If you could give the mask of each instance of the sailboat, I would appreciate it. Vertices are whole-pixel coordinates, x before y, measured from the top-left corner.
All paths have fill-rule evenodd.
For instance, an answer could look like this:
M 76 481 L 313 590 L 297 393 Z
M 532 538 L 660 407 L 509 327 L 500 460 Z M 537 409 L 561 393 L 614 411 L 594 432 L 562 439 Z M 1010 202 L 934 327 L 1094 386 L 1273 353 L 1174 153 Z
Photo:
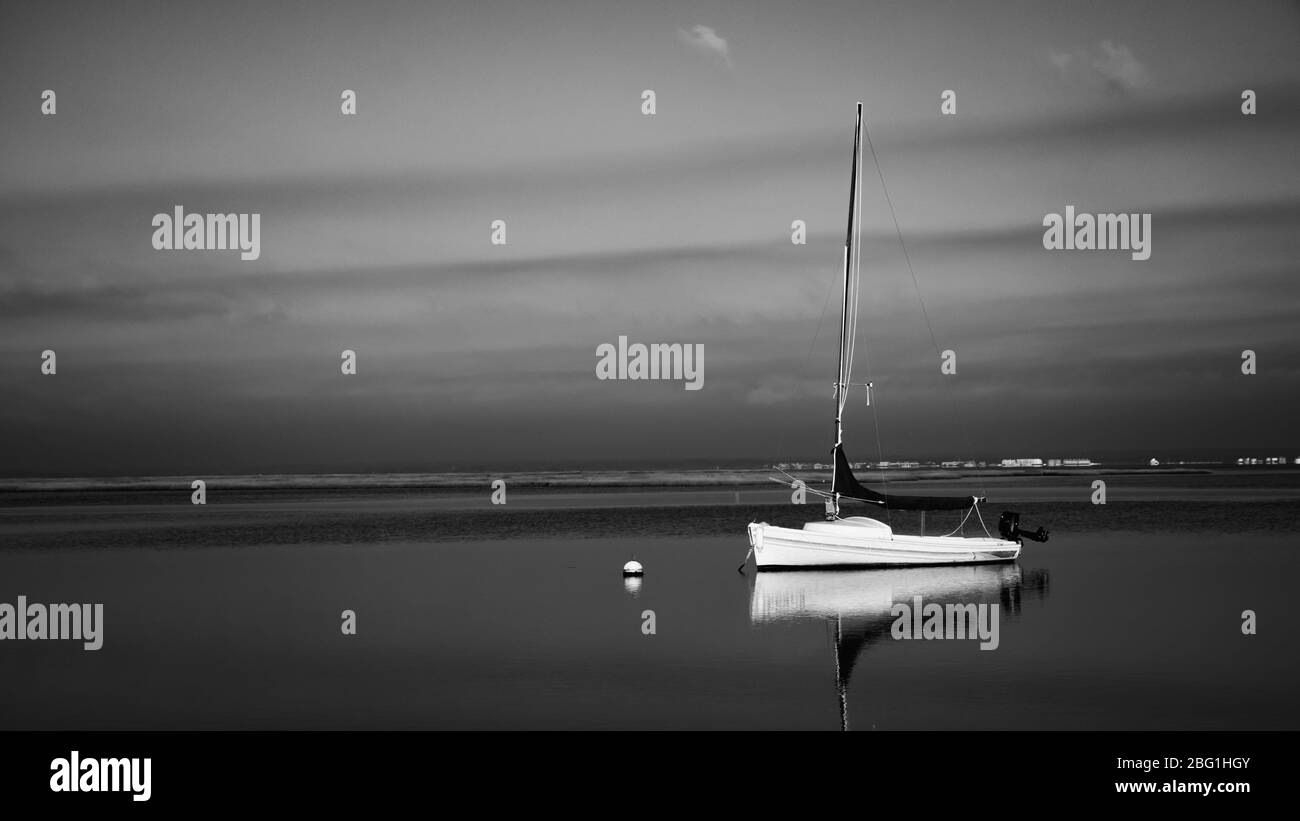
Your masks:
M 1021 531 L 1018 512 L 1006 511 L 1000 517 L 997 536 L 972 537 L 952 534 L 937 536 L 895 534 L 890 524 L 868 516 L 840 517 L 840 501 L 855 500 L 881 509 L 920 511 L 937 511 L 966 511 L 959 532 L 973 514 L 984 528 L 980 505 L 986 499 L 976 496 L 950 497 L 911 496 L 877 492 L 858 483 L 844 452 L 842 418 L 850 386 L 856 332 L 858 284 L 860 277 L 860 243 L 854 241 L 860 233 L 858 206 L 863 124 L 861 101 L 857 105 L 847 236 L 845 245 L 843 301 L 839 340 L 839 365 L 835 391 L 835 441 L 833 452 L 831 492 L 826 494 L 826 518 L 793 529 L 756 521 L 748 525 L 750 548 L 758 569 L 940 565 L 1015 561 L 1021 553 L 1023 538 L 1046 542 L 1048 533 L 1041 527 L 1036 532 Z M 868 402 L 872 386 L 867 382 Z

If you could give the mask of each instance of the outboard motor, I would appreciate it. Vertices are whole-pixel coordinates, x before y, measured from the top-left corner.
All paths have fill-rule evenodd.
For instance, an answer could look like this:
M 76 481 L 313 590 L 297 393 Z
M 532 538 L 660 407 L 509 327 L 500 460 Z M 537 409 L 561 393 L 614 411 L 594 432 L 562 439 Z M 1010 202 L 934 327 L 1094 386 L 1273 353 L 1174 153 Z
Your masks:
M 998 530 L 1003 540 L 1020 542 L 1024 539 L 1037 542 L 1047 542 L 1050 532 L 1041 527 L 1033 532 L 1022 531 L 1020 525 L 1020 516 L 1019 512 L 1005 511 L 1001 514 Z

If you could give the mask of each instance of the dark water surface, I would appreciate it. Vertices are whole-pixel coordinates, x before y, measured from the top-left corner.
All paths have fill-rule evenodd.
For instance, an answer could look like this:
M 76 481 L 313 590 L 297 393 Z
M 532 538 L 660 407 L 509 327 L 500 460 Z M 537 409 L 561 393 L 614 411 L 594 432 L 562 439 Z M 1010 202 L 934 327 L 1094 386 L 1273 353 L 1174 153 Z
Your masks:
M 1264 494 L 1265 502 L 1206 501 L 1193 486 L 1190 501 L 1034 502 L 1018 506 L 1026 524 L 1053 528 L 1052 542 L 1027 545 L 1021 561 L 1010 565 L 884 571 L 737 574 L 747 547 L 743 525 L 755 517 L 789 524 L 816 514 L 753 492 L 682 506 L 672 494 L 550 495 L 520 498 L 501 508 L 434 502 L 414 495 L 332 494 L 327 499 L 255 494 L 205 506 L 92 502 L 64 497 L 59 504 L 5 502 L 0 512 L 0 601 L 103 602 L 105 611 L 104 649 L 90 653 L 73 641 L 0 641 L 0 729 L 219 728 L 840 728 L 842 682 L 849 728 L 1300 729 L 1300 606 L 1295 593 L 1300 502 Z M 999 644 L 987 651 L 971 640 L 895 640 L 889 607 L 917 595 L 927 602 L 998 604 Z M 619 570 L 633 554 L 647 569 L 640 588 L 630 590 Z M 1241 612 L 1258 613 L 1258 636 L 1241 635 Z M 341 635 L 340 612 L 357 613 L 358 635 Z M 654 611 L 656 634 L 641 632 L 646 610 Z

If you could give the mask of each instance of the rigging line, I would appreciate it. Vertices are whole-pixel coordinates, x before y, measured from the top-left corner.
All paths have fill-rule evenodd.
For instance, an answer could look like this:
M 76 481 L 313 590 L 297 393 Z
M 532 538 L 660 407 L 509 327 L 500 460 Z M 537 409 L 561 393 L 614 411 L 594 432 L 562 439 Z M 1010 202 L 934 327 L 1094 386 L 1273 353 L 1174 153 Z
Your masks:
M 803 366 L 801 372 L 806 373 L 816 345 L 825 316 L 828 310 L 831 296 L 834 291 L 834 285 L 838 277 L 828 280 L 822 313 L 819 319 L 815 333 Z M 784 437 L 784 428 L 781 436 Z
M 876 445 L 877 465 L 884 461 L 883 456 L 883 443 L 880 431 L 878 407 L 871 395 L 871 388 L 867 387 L 868 397 L 871 402 L 870 411 Z M 872 382 L 872 373 L 869 353 L 864 347 L 864 366 L 868 383 Z M 884 467 L 878 467 L 880 474 L 880 480 L 883 492 L 887 495 L 889 491 L 887 475 Z M 892 528 L 892 513 L 889 507 L 885 505 L 886 521 Z
M 861 174 L 862 163 L 858 161 L 858 176 L 856 182 L 856 191 L 854 237 L 854 254 L 851 263 L 853 290 L 853 329 L 850 338 L 852 346 L 848 357 L 850 373 L 846 377 L 845 382 L 851 381 L 851 371 L 856 351 L 858 321 L 860 314 L 860 299 L 862 235 L 861 199 L 862 195 Z M 871 407 L 871 416 L 876 445 L 877 464 L 883 460 L 883 447 L 877 410 L 874 403 Z M 864 346 L 864 363 L 868 382 L 872 381 L 869 351 Z M 888 493 L 888 482 L 884 468 L 879 468 L 883 493 Z M 892 513 L 889 507 L 885 506 L 886 521 L 892 528 Z M 867 388 L 869 402 L 871 399 L 870 388 Z
M 888 495 L 888 482 L 885 469 L 880 464 L 883 460 L 883 449 L 879 426 L 877 406 L 873 403 L 871 412 L 877 447 L 877 462 L 880 473 L 882 490 L 884 494 Z M 892 527 L 892 514 L 890 509 L 886 504 L 885 508 L 887 525 L 888 524 Z M 870 367 L 868 359 L 867 369 L 869 382 Z
M 979 519 L 981 526 L 985 533 L 988 538 L 993 538 L 989 532 L 982 518 L 982 514 L 979 510 L 979 506 L 977 502 L 973 507 L 974 507 L 976 514 Z
M 825 316 L 828 310 L 831 295 L 834 291 L 833 286 L 837 278 L 832 278 L 827 284 L 823 308 L 817 326 L 804 363 L 799 373 L 806 373 L 818 340 Z M 777 453 L 788 456 L 784 451 L 784 441 L 786 434 L 786 430 L 783 426 L 779 435 Z
M 776 467 L 776 470 L 790 478 L 790 481 L 785 481 L 772 476 L 766 477 L 771 481 L 788 487 L 795 488 L 794 481 L 801 481 L 787 472 Z M 811 493 L 824 498 L 832 498 L 832 494 L 808 486 L 805 481 L 804 489 L 807 493 Z
M 828 309 L 834 283 L 838 277 L 827 282 L 826 293 L 823 309 L 816 328 L 815 333 L 803 366 L 805 371 L 810 361 L 826 314 Z
M 942 357 L 942 352 L 932 327 L 918 281 L 915 275 L 908 250 L 883 175 L 867 126 L 864 121 L 863 128 L 873 159 L 891 215 L 910 276 L 914 286 L 925 322 L 937 356 Z M 952 386 L 948 385 L 948 396 L 951 416 L 958 418 Z M 969 430 L 964 422 L 960 422 L 966 447 L 971 448 Z M 982 474 L 980 480 L 981 495 L 987 495 Z M 969 452 L 973 455 L 973 449 Z
M 976 509 L 977 505 L 972 505 L 972 507 L 966 511 L 957 528 L 944 536 L 945 538 L 952 536 L 962 530 L 972 512 Z

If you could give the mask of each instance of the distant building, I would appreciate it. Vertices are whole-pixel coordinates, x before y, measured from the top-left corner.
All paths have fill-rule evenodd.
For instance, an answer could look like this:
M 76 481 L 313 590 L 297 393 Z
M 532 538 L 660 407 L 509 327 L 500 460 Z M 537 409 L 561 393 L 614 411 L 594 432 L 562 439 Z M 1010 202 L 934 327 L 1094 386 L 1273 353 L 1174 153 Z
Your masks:
M 1015 459 L 1003 459 L 1001 463 L 1001 467 L 1043 467 L 1043 460 L 1040 458 L 1017 458 Z
M 1048 459 L 1047 464 L 1048 467 L 1062 467 L 1062 459 L 1056 458 L 1051 458 L 1053 459 Z
M 952 469 L 961 467 L 961 463 L 958 461 L 945 461 L 941 463 L 941 468 Z
M 1094 462 L 1092 460 L 1085 458 L 1068 458 L 1063 460 L 1063 466 L 1068 467 L 1082 467 L 1093 466 Z

